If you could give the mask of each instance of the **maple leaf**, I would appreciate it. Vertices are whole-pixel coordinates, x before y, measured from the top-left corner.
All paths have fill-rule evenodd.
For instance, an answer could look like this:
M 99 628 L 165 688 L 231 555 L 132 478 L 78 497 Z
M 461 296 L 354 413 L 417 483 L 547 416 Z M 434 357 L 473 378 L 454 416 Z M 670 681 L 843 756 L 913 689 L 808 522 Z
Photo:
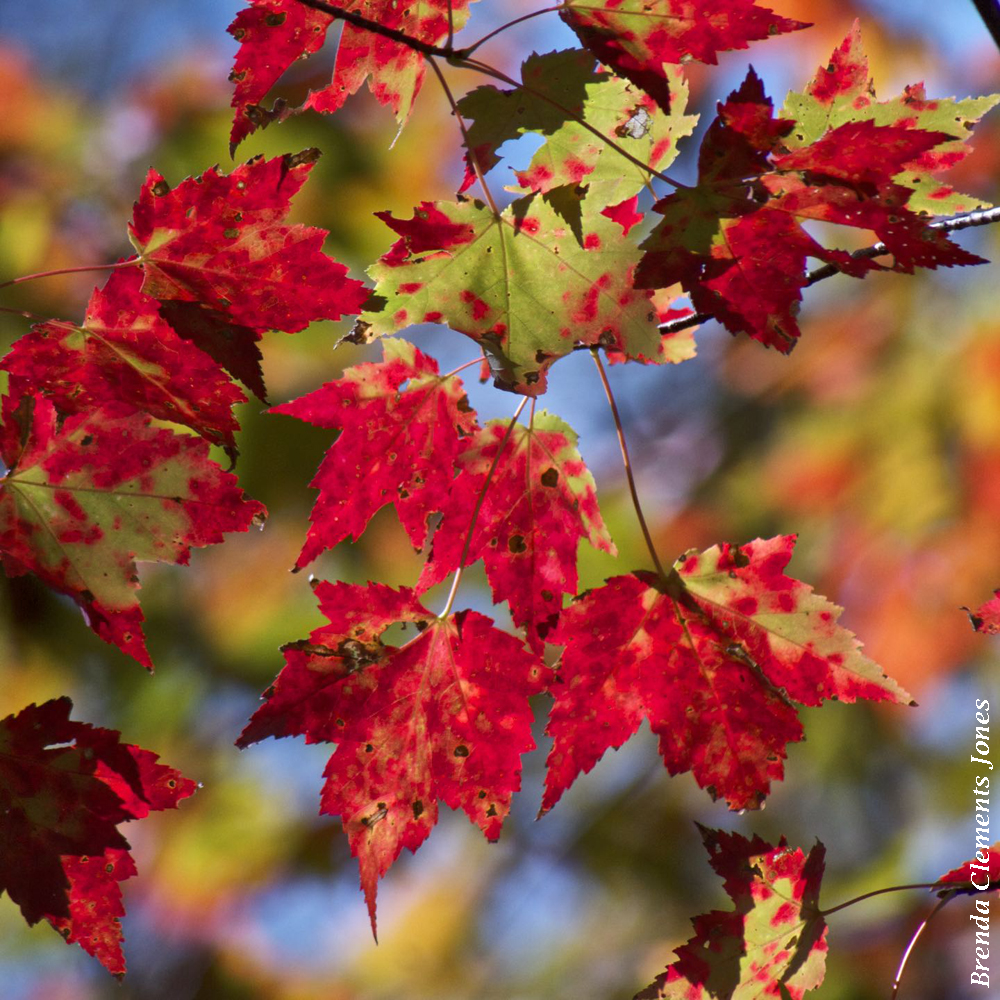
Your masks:
M 975 631 L 987 634 L 1000 634 L 1000 588 L 994 591 L 994 597 L 983 604 L 973 612 L 967 608 L 963 608 L 968 614 Z
M 733 911 L 714 911 L 694 918 L 695 936 L 676 950 L 677 959 L 648 987 L 637 995 L 635 1000 L 716 1000 L 723 997 L 745 1000 L 776 998 L 800 1000 L 806 992 L 822 984 L 827 950 L 826 925 L 818 906 L 818 894 L 823 874 L 825 849 L 818 841 L 809 854 L 787 847 L 783 837 L 776 848 L 755 836 L 751 841 L 737 834 L 700 827 L 714 870 L 724 879 L 724 887 L 734 904 Z
M 548 641 L 564 646 L 547 733 L 553 737 L 542 810 L 551 809 L 580 772 L 589 772 L 608 748 L 621 746 L 646 719 L 659 739 L 659 750 L 671 775 L 690 770 L 699 784 L 734 809 L 758 808 L 774 780 L 782 779 L 786 744 L 803 738 L 795 703 L 814 707 L 829 699 L 907 702 L 910 697 L 862 653 L 854 635 L 836 623 L 842 610 L 783 572 L 794 547 L 794 536 L 781 536 L 733 548 L 727 545 L 681 556 L 666 582 L 648 571 L 612 578 L 565 609 Z
M 548 365 L 581 343 L 617 349 L 629 357 L 648 362 L 680 361 L 693 356 L 693 340 L 664 341 L 656 326 L 657 314 L 649 293 L 631 287 L 638 251 L 624 239 L 619 224 L 599 215 L 588 217 L 581 242 L 544 199 L 533 196 L 517 200 L 498 217 L 480 201 L 422 203 L 411 220 L 396 219 L 386 212 L 375 213 L 401 237 L 369 271 L 377 283 L 374 294 L 349 339 L 366 342 L 417 323 L 443 323 L 475 340 L 488 355 L 496 386 L 530 395 L 544 392 Z
M 137 268 L 114 272 L 105 286 L 92 294 L 83 323 L 79 326 L 61 321 L 50 321 L 33 326 L 32 332 L 20 338 L 0 363 L 0 367 L 11 374 L 10 393 L 18 397 L 34 390 L 47 396 L 63 414 L 82 413 L 107 403 L 122 402 L 158 418 L 187 425 L 212 442 L 226 447 L 230 454 L 235 454 L 234 431 L 239 428 L 231 407 L 247 399 L 211 358 L 182 338 L 159 316 L 157 301 L 138 291 L 144 277 Z
M 491 842 L 498 838 L 520 780 L 520 756 L 534 748 L 528 697 L 542 690 L 547 668 L 514 637 L 493 627 L 491 620 L 473 611 L 462 611 L 442 620 L 423 607 L 409 588 L 320 582 L 314 588 L 329 624 L 312 631 L 309 640 L 284 646 L 286 664 L 236 743 L 241 748 L 269 736 L 305 735 L 307 742 L 335 742 L 339 745 L 326 766 L 320 812 L 341 817 L 353 855 L 359 858 L 361 881 L 374 933 L 377 883 L 405 847 L 415 852 L 437 822 L 439 798 L 452 809 L 462 809 Z M 419 634 L 398 648 L 382 644 L 381 635 L 397 623 L 415 624 Z
M 940 897 L 953 894 L 973 895 L 978 892 L 992 891 L 1000 886 L 1000 842 L 984 849 L 978 849 L 975 857 L 938 878 L 937 883 L 950 883 L 946 888 L 934 887 Z M 988 802 L 988 793 L 984 791 L 983 795 Z
M 974 126 L 1000 99 L 1000 94 L 963 100 L 927 98 L 923 83 L 907 86 L 901 96 L 878 103 L 862 47 L 859 23 L 855 22 L 843 43 L 834 51 L 828 64 L 819 68 L 804 93 L 790 93 L 781 112 L 782 117 L 796 120 L 795 128 L 784 140 L 786 147 L 794 149 L 814 142 L 829 130 L 852 121 L 870 120 L 875 124 L 946 133 L 962 137 L 941 143 L 912 160 L 895 179 L 912 191 L 906 205 L 911 211 L 941 215 L 957 214 L 988 206 L 987 202 L 958 192 L 938 179 L 936 174 L 959 163 L 971 152 L 967 139 Z
M 459 566 L 470 527 L 470 517 L 495 462 L 497 463 L 478 514 L 464 565 L 483 559 L 496 604 L 507 600 L 515 626 L 525 626 L 530 646 L 539 653 L 562 605 L 561 595 L 576 593 L 578 540 L 587 539 L 593 546 L 615 556 L 617 552 L 599 511 L 594 480 L 577 451 L 577 434 L 561 419 L 542 410 L 534 415 L 529 426 L 516 425 L 505 442 L 508 420 L 491 421 L 479 432 L 459 459 L 460 470 L 442 507 L 443 519 L 434 536 L 431 556 L 426 563 L 416 589 L 421 592 L 444 579 Z
M 116 827 L 120 822 L 144 818 L 150 811 L 172 808 L 195 791 L 196 784 L 158 761 L 157 754 L 122 742 L 118 732 L 68 720 L 73 703 L 64 697 L 35 705 L 0 720 L 0 839 L 5 845 L 0 865 L 0 890 L 5 890 L 30 925 L 47 918 L 69 943 L 77 942 L 117 977 L 125 973 L 119 917 L 124 914 L 118 882 L 136 874 L 128 843 Z
M 664 217 L 641 247 L 647 251 L 635 274 L 639 287 L 664 288 L 679 280 L 697 309 L 711 314 L 733 333 L 742 332 L 787 354 L 800 334 L 795 317 L 806 281 L 806 257 L 821 259 L 856 277 L 889 266 L 820 245 L 802 226 L 803 221 L 816 220 L 873 230 L 895 259 L 890 269 L 910 274 L 916 268 L 983 263 L 983 259 L 958 247 L 905 206 L 911 191 L 893 179 L 921 156 L 952 139 L 946 133 L 852 120 L 833 128 L 808 145 L 788 150 L 785 140 L 797 126 L 791 119 L 776 119 L 760 80 L 751 69 L 743 85 L 718 107 L 718 116 L 705 135 L 700 152 L 698 186 L 668 195 L 653 207 Z
M 669 65 L 693 60 L 715 65 L 717 52 L 747 48 L 749 42 L 805 28 L 808 24 L 779 16 L 752 0 L 567 0 L 559 14 L 598 60 L 645 91 L 664 109 L 670 108 Z
M 422 548 L 426 538 L 430 513 L 441 510 L 452 487 L 455 461 L 467 438 L 477 429 L 476 415 L 469 406 L 460 378 L 439 376 L 437 363 L 404 340 L 388 339 L 383 342 L 384 362 L 362 364 L 346 370 L 342 377 L 301 398 L 273 408 L 271 412 L 286 414 L 320 427 L 341 430 L 310 486 L 321 491 L 310 518 L 312 525 L 296 565 L 299 570 L 325 550 L 350 537 L 358 539 L 374 513 L 392 501 L 415 548 Z
M 238 13 L 228 30 L 240 44 L 230 79 L 236 85 L 232 102 L 236 114 L 231 134 L 231 150 L 258 127 L 286 113 L 280 102 L 271 113 L 259 104 L 290 64 L 321 49 L 334 16 L 290 0 L 250 0 L 251 6 Z M 310 94 L 304 106 L 321 112 L 334 113 L 368 78 L 370 90 L 380 103 L 391 108 L 401 126 L 406 123 L 425 74 L 424 56 L 407 45 L 344 22 L 331 84 Z M 333 5 L 434 46 L 449 37 L 449 16 L 455 31 L 467 21 L 469 0 L 416 0 L 402 5 L 391 0 L 334 0 Z
M 15 409 L 5 397 L 2 459 L 8 471 L 0 481 L 0 552 L 9 575 L 32 571 L 54 589 L 72 598 L 80 606 L 91 629 L 148 668 L 152 668 L 142 631 L 143 616 L 134 592 L 138 588 L 135 561 L 169 561 L 186 565 L 191 548 L 222 542 L 224 532 L 246 530 L 251 523 L 263 523 L 264 506 L 245 497 L 233 477 L 208 459 L 205 441 L 152 426 L 151 417 L 137 414 L 124 404 L 108 404 L 58 423 L 54 404 L 39 395 L 22 426 L 23 409 Z
M 593 56 L 578 49 L 531 55 L 522 65 L 522 80 L 529 89 L 503 90 L 488 85 L 473 90 L 457 103 L 466 124 L 467 161 L 474 154 L 484 172 L 498 163 L 497 148 L 505 142 L 531 131 L 548 136 L 525 170 L 514 172 L 522 188 L 545 193 L 561 185 L 586 184 L 588 203 L 604 206 L 629 199 L 643 188 L 651 175 L 626 159 L 578 121 L 566 117 L 569 111 L 655 171 L 665 169 L 676 157 L 678 140 L 691 133 L 698 117 L 683 115 L 689 91 L 679 67 L 670 69 L 672 87 L 668 114 L 661 110 L 651 97 L 624 79 L 596 70 Z M 468 165 L 462 191 L 471 185 L 476 175 Z
M 291 200 L 305 182 L 319 153 L 308 149 L 302 153 L 266 159 L 255 157 L 224 176 L 215 167 L 170 189 L 161 175 L 151 169 L 143 186 L 128 231 L 145 273 L 142 292 L 157 299 L 204 304 L 234 324 L 253 330 L 299 331 L 317 319 L 335 320 L 359 310 L 367 294 L 361 282 L 348 278 L 346 268 L 321 252 L 326 231 L 314 227 L 283 225 Z

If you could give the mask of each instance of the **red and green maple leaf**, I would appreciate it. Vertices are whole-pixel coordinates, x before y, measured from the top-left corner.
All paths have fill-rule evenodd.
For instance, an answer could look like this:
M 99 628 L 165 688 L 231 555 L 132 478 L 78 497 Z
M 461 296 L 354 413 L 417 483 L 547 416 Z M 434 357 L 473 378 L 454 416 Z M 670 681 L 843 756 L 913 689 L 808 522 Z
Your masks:
M 149 171 L 128 229 L 145 274 L 141 291 L 155 299 L 205 305 L 222 319 L 247 330 L 298 332 L 315 320 L 335 320 L 358 311 L 368 294 L 361 282 L 347 277 L 347 268 L 322 252 L 326 231 L 312 227 L 284 224 L 292 198 L 305 182 L 319 153 L 308 149 L 302 153 L 265 160 L 257 156 L 225 176 L 216 167 L 171 189 L 157 171 Z M 191 336 L 204 350 L 205 316 Z M 179 310 L 172 318 L 179 324 L 186 313 Z M 256 352 L 255 344 L 245 346 Z M 183 325 L 177 329 L 185 337 Z
M 653 207 L 663 218 L 641 247 L 647 251 L 635 274 L 639 287 L 664 288 L 680 281 L 696 308 L 713 316 L 733 333 L 742 332 L 787 354 L 800 334 L 796 319 L 803 287 L 807 286 L 806 259 L 810 256 L 832 264 L 857 278 L 876 268 L 912 273 L 915 268 L 983 263 L 983 259 L 960 248 L 905 206 L 912 191 L 894 180 L 904 169 L 952 138 L 950 134 L 898 125 L 878 125 L 869 119 L 839 124 L 809 144 L 790 149 L 786 139 L 797 128 L 794 120 L 774 118 L 772 105 L 752 69 L 741 87 L 723 103 L 701 146 L 698 185 L 669 195 Z M 806 232 L 802 222 L 821 221 L 874 231 L 893 258 L 891 266 L 825 247 Z
M 512 636 L 493 627 L 491 620 L 473 611 L 462 611 L 442 620 L 421 605 L 412 591 L 372 583 L 366 586 L 321 582 L 314 588 L 329 624 L 312 631 L 309 640 L 284 646 L 286 664 L 236 744 L 243 747 L 269 736 L 305 735 L 307 742 L 334 742 L 339 744 L 324 772 L 321 813 L 341 816 L 353 855 L 359 858 L 361 880 L 374 932 L 377 883 L 405 847 L 415 852 L 437 822 L 439 798 L 451 809 L 462 809 L 491 842 L 499 837 L 514 792 L 520 788 L 521 755 L 533 749 L 529 696 L 542 690 L 547 667 Z M 399 648 L 382 644 L 381 635 L 398 622 L 416 626 L 418 634 Z
M 559 14 L 597 59 L 653 97 L 663 109 L 670 108 L 669 65 L 693 60 L 715 65 L 718 52 L 748 48 L 748 42 L 805 28 L 808 24 L 780 16 L 751 0 L 566 0 Z
M 478 429 L 475 412 L 469 407 L 461 379 L 454 376 L 439 376 L 437 363 L 406 341 L 394 338 L 383 340 L 384 361 L 358 365 L 345 371 L 342 377 L 301 398 L 271 409 L 323 428 L 341 430 L 310 485 L 321 492 L 310 518 L 313 523 L 295 567 L 302 569 L 318 555 L 349 537 L 359 539 L 372 516 L 387 503 L 394 502 L 398 515 L 414 546 L 421 549 L 426 540 L 429 514 L 443 509 L 454 481 L 454 464 L 467 439 Z
M 608 554 L 617 554 L 599 510 L 594 480 L 578 452 L 576 433 L 561 419 L 542 410 L 533 416 L 529 426 L 515 425 L 508 439 L 506 420 L 491 421 L 477 434 L 459 460 L 460 470 L 441 509 L 444 517 L 433 538 L 432 552 L 418 583 L 418 592 L 431 587 L 459 568 L 470 528 L 470 516 L 489 477 L 489 484 L 478 512 L 464 565 L 483 559 L 495 602 L 508 602 L 514 624 L 525 627 L 530 647 L 540 652 L 562 606 L 562 594 L 575 594 L 577 587 L 577 549 L 581 538 Z
M 751 841 L 737 834 L 700 827 L 712 866 L 724 881 L 724 887 L 734 904 L 732 911 L 712 911 L 692 919 L 696 935 L 675 951 L 677 958 L 651 985 L 637 995 L 635 1000 L 717 1000 L 724 997 L 734 1000 L 800 1000 L 807 991 L 818 987 L 823 982 L 827 949 L 826 928 L 817 900 L 824 869 L 825 848 L 819 843 L 808 853 L 787 847 L 783 838 L 776 848 L 755 836 Z
M 89 625 L 99 636 L 151 669 L 142 629 L 143 616 L 137 600 L 136 561 L 168 561 L 186 565 L 192 548 L 223 542 L 223 532 L 243 531 L 266 515 L 262 505 L 245 497 L 234 477 L 209 460 L 205 441 L 152 426 L 152 420 L 123 404 L 109 404 L 59 422 L 53 402 L 41 397 L 24 397 L 16 410 L 10 397 L 5 397 L 2 459 L 8 471 L 0 481 L 0 553 L 9 575 L 31 572 L 79 605 Z
M 589 772 L 608 748 L 621 746 L 646 719 L 659 739 L 659 750 L 671 775 L 691 771 L 699 785 L 737 809 L 759 807 L 774 780 L 782 779 L 786 744 L 803 738 L 795 703 L 814 707 L 829 699 L 907 702 L 910 697 L 861 652 L 855 636 L 836 622 L 842 610 L 784 572 L 794 545 L 794 536 L 780 536 L 734 548 L 728 545 L 680 557 L 666 581 L 647 571 L 611 578 L 605 586 L 586 593 L 564 611 L 548 641 L 566 646 L 552 690 L 554 700 L 547 731 L 553 737 L 542 809 L 550 809 L 581 772 Z
M 45 917 L 69 943 L 75 942 L 117 976 L 125 974 L 120 917 L 124 915 L 119 883 L 137 873 L 128 843 L 116 827 L 124 821 L 143 818 L 151 811 L 172 808 L 195 791 L 196 784 L 158 761 L 157 754 L 120 741 L 120 733 L 69 720 L 72 703 L 65 697 L 29 707 L 0 721 L 0 840 L 5 845 L 0 860 L 0 890 L 6 891 L 31 926 Z
M 547 136 L 526 169 L 514 173 L 521 188 L 544 193 L 563 185 L 587 185 L 587 204 L 603 207 L 630 199 L 647 184 L 650 174 L 609 146 L 611 141 L 653 170 L 664 170 L 677 156 L 677 141 L 691 133 L 698 117 L 684 115 L 689 92 L 680 68 L 671 67 L 671 94 L 668 114 L 631 82 L 597 69 L 592 55 L 579 49 L 531 55 L 521 66 L 522 81 L 531 89 L 502 90 L 490 85 L 476 88 L 457 102 L 466 124 L 467 161 L 474 154 L 484 173 L 500 162 L 496 151 L 505 142 L 532 131 Z M 472 184 L 476 175 L 468 165 L 462 191 Z M 598 136 L 579 121 L 566 117 L 569 111 L 599 132 Z
M 144 277 L 137 267 L 114 272 L 104 288 L 93 291 L 83 323 L 79 326 L 59 320 L 34 325 L 32 332 L 20 338 L 0 363 L 0 368 L 11 374 L 10 393 L 17 398 L 33 390 L 47 396 L 62 414 L 84 413 L 107 403 L 121 402 L 157 418 L 187 425 L 211 442 L 222 445 L 235 455 L 234 433 L 239 426 L 231 410 L 234 404 L 246 401 L 246 397 L 210 357 L 177 334 L 158 313 L 158 301 L 138 291 Z
M 940 215 L 951 215 L 989 206 L 985 201 L 961 193 L 939 179 L 937 174 L 960 163 L 971 150 L 968 137 L 975 125 L 1000 99 L 1000 94 L 960 100 L 948 98 L 928 99 L 923 83 L 907 86 L 900 96 L 884 102 L 877 101 L 866 58 L 862 49 L 859 23 L 855 21 L 852 29 L 826 65 L 820 67 L 804 93 L 789 93 L 780 117 L 795 120 L 795 128 L 783 140 L 788 149 L 796 149 L 814 142 L 830 130 L 852 121 L 869 120 L 880 126 L 891 126 L 952 134 L 959 137 L 939 144 L 908 163 L 895 180 L 913 191 L 906 202 L 911 211 Z
M 292 63 L 321 49 L 335 16 L 291 0 L 251 0 L 251 6 L 238 13 L 228 30 L 240 44 L 230 79 L 235 85 L 232 103 L 236 113 L 230 139 L 232 149 L 255 129 L 286 113 L 281 102 L 271 112 L 260 106 L 263 99 Z M 331 84 L 309 95 L 304 107 L 327 113 L 335 112 L 368 79 L 370 91 L 380 103 L 391 108 L 401 126 L 406 123 L 425 74 L 424 56 L 408 45 L 344 21 Z M 333 5 L 427 44 L 437 45 L 448 39 L 449 17 L 456 32 L 467 21 L 469 0 L 415 0 L 404 4 L 389 0 L 334 0 Z
M 475 340 L 488 356 L 496 386 L 529 395 L 544 393 L 547 367 L 580 344 L 603 346 L 644 362 L 676 362 L 694 356 L 693 339 L 664 340 L 657 328 L 658 313 L 649 292 L 633 288 L 632 279 L 639 254 L 617 222 L 596 214 L 585 219 L 581 240 L 543 197 L 531 196 L 515 202 L 498 216 L 480 201 L 423 203 L 410 220 L 396 219 L 387 212 L 377 213 L 401 238 L 369 271 L 378 284 L 350 339 L 367 342 L 418 323 L 443 323 Z

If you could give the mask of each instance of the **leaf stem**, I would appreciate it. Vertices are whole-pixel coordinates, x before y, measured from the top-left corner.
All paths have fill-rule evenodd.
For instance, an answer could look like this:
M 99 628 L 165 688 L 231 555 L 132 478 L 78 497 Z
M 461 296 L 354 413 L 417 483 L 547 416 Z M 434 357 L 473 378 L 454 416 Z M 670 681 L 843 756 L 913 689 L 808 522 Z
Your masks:
M 657 572 L 663 580 L 667 580 L 667 575 L 664 570 L 655 547 L 639 501 L 630 458 L 620 416 L 615 399 L 597 348 L 590 348 L 591 352 L 607 397 L 616 428 L 619 443 L 632 501 L 647 547 Z
M 470 361 L 463 364 L 440 376 L 441 379 L 446 379 L 453 376 L 462 371 L 474 365 L 481 363 L 482 359 L 480 356 Z
M 497 467 L 519 417 L 529 397 L 525 396 L 518 405 L 508 425 L 486 477 L 473 511 L 459 563 L 444 607 L 437 617 L 443 620 L 450 614 L 470 549 L 475 528 L 481 508 Z
M 889 1000 L 894 1000 L 897 996 L 901 979 L 909 957 L 919 938 L 936 914 L 956 896 L 950 895 L 940 899 L 934 908 L 921 923 L 907 945 L 896 972 Z
M 825 918 L 834 913 L 867 899 L 886 893 L 917 889 L 929 889 L 946 887 L 952 883 L 933 882 L 931 883 L 910 884 L 888 887 L 870 891 L 830 908 L 818 911 L 820 916 Z M 962 886 L 961 882 L 955 885 Z
M 563 8 L 561 4 L 540 9 L 518 17 L 494 29 L 472 44 L 456 51 L 455 57 L 466 59 L 487 41 L 510 28 L 520 23 L 547 13 L 555 12 Z
M 36 279 L 60 275 L 114 269 L 127 266 L 133 266 L 140 263 L 139 258 L 135 257 L 127 260 L 109 264 L 87 265 L 56 269 L 25 275 L 0 283 L 0 289 Z
M 455 116 L 463 137 L 463 141 L 468 151 L 468 160 L 484 193 L 485 198 L 498 221 L 501 214 L 486 181 L 477 157 L 469 141 L 468 131 L 453 94 L 445 78 L 441 69 L 434 58 L 429 58 L 428 60 L 438 79 Z

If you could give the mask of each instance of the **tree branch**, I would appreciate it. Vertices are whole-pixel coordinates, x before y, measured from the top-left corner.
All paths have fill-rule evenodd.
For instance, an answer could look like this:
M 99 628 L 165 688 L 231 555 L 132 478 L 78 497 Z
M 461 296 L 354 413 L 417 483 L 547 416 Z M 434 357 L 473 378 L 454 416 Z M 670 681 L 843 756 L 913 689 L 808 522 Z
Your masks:
M 1000 222 L 1000 207 L 994 207 L 931 222 L 927 228 L 947 232 L 957 231 Z M 710 313 L 699 312 L 661 325 L 659 329 L 662 334 L 670 334 L 699 325 L 714 318 Z M 807 287 L 840 273 L 840 268 L 832 264 L 826 264 L 809 272 L 802 287 Z M 854 252 L 851 256 L 856 259 L 869 259 L 887 254 L 889 250 L 884 243 L 880 242 L 873 245 Z M 583 345 L 578 349 L 589 349 L 589 345 Z
M 450 44 L 445 47 L 433 45 L 413 37 L 397 29 L 390 28 L 349 10 L 342 9 L 322 0 L 296 0 L 302 5 L 327 14 L 336 20 L 342 20 L 354 26 L 395 41 L 427 56 L 441 56 L 447 59 L 452 55 L 453 50 Z
M 975 6 L 999 50 L 1000 48 L 1000 7 L 997 0 L 972 0 Z

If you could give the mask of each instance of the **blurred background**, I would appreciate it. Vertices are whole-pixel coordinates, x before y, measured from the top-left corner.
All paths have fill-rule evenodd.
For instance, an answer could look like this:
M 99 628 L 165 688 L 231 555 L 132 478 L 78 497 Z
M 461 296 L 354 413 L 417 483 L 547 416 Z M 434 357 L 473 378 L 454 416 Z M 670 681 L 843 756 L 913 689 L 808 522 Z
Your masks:
M 0 716 L 63 693 L 74 699 L 74 718 L 117 729 L 205 786 L 178 810 L 126 827 L 140 875 L 125 884 L 127 977 L 123 986 L 44 924 L 29 930 L 8 898 L 0 899 L 0 995 L 6 1000 L 344 1000 L 356 998 L 626 998 L 650 982 L 691 934 L 690 917 L 729 904 L 708 865 L 693 821 L 829 849 L 824 907 L 877 887 L 932 880 L 974 853 L 971 747 L 976 697 L 1000 708 L 996 641 L 973 633 L 961 605 L 978 606 L 1000 583 L 1000 313 L 995 265 L 942 273 L 829 280 L 806 292 L 802 341 L 788 358 L 708 324 L 698 332 L 699 357 L 678 367 L 619 366 L 611 370 L 659 552 L 670 559 L 689 548 L 796 531 L 800 538 L 791 571 L 846 608 L 843 621 L 921 705 L 915 709 L 831 705 L 802 713 L 808 741 L 790 747 L 786 776 L 760 813 L 738 816 L 711 802 L 688 775 L 668 778 L 647 728 L 576 783 L 554 811 L 536 823 L 545 755 L 545 697 L 536 702 L 538 745 L 500 843 L 490 846 L 463 816 L 447 813 L 417 856 L 404 855 L 380 885 L 377 948 L 339 821 L 316 815 L 327 748 L 273 739 L 241 753 L 232 743 L 283 661 L 277 647 L 321 624 L 305 575 L 290 575 L 315 495 L 307 486 L 332 435 L 244 404 L 238 473 L 244 488 L 271 510 L 266 529 L 193 554 L 191 567 L 140 567 L 154 677 L 93 636 L 74 607 L 28 577 L 0 581 Z M 0 4 L 0 280 L 40 270 L 108 262 L 130 251 L 125 226 L 146 170 L 153 165 L 172 183 L 228 159 L 230 68 L 236 45 L 224 30 L 240 6 L 235 0 L 36 1 Z M 693 178 L 698 138 L 751 60 L 779 108 L 788 89 L 801 90 L 859 16 L 880 99 L 923 79 L 931 96 L 975 96 L 1000 90 L 1000 58 L 970 1 L 768 0 L 778 12 L 817 26 L 722 56 L 720 68 L 691 66 L 692 109 L 703 117 L 670 173 Z M 324 155 L 295 204 L 293 218 L 330 229 L 327 250 L 359 276 L 392 239 L 373 211 L 406 216 L 421 199 L 452 197 L 462 173 L 457 130 L 439 89 L 429 80 L 403 133 L 364 90 L 331 119 L 307 113 L 250 137 L 237 157 L 321 147 Z M 617 561 L 581 547 L 582 587 L 648 563 L 626 493 L 614 433 L 589 357 L 560 360 L 543 403 L 576 427 L 621 556 Z M 902 949 L 933 901 L 926 891 L 883 895 L 833 916 L 824 998 L 887 998 Z M 262 345 L 269 398 L 275 403 L 299 396 L 381 351 L 335 345 L 346 326 L 322 322 L 297 335 L 269 334 Z M 911 959 L 900 998 L 962 998 L 975 960 L 965 897 L 938 916 Z M 413 584 L 421 565 L 388 507 L 359 542 L 326 554 L 312 569 L 323 578 Z M 77 320 L 99 276 L 74 273 L 3 290 L 2 305 Z M 575 44 L 554 14 L 499 36 L 480 55 L 511 73 L 526 54 Z M 951 175 L 956 188 L 1000 201 L 1000 115 L 977 129 L 974 154 Z M 325 50 L 293 67 L 275 93 L 295 103 L 330 79 L 335 30 Z M 476 355 L 471 341 L 442 329 L 417 328 L 406 334 L 448 369 Z M 537 5 L 495 1 L 473 5 L 469 39 Z M 484 418 L 510 415 L 517 401 L 470 378 L 470 398 Z M 459 601 L 503 619 L 478 570 L 465 576 Z M 1000 229 L 960 233 L 960 243 L 992 259 L 1000 258 Z M 538 142 L 527 138 L 504 148 L 505 164 L 524 167 Z M 2 350 L 28 329 L 28 320 L 0 314 Z M 482 81 L 453 68 L 450 82 L 459 94 Z

